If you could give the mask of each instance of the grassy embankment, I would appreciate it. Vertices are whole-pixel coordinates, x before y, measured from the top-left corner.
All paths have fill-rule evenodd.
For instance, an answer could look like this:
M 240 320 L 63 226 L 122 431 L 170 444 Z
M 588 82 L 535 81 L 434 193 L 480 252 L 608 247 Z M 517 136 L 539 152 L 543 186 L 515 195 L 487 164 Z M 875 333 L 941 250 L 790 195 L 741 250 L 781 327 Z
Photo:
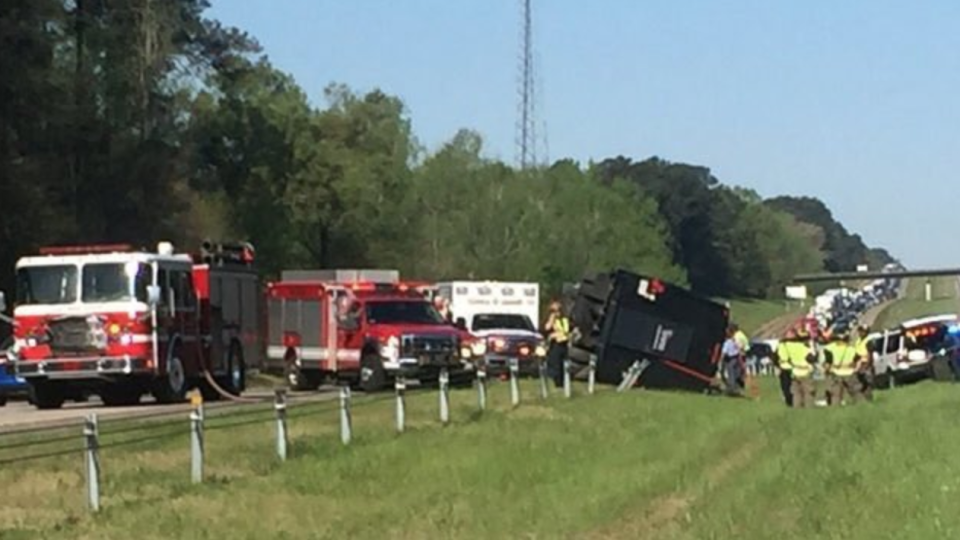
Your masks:
M 753 335 L 766 324 L 777 319 L 799 317 L 802 312 L 802 308 L 798 302 L 781 300 L 730 300 L 731 321 L 735 322 L 749 335 Z
M 960 298 L 958 298 L 957 277 L 940 277 L 932 279 L 932 298 L 930 302 L 925 301 L 925 281 L 920 278 L 909 279 L 906 292 L 903 298 L 892 303 L 879 314 L 874 324 L 874 328 L 878 329 L 891 328 L 906 320 L 931 315 L 938 315 L 948 313 L 956 313 L 960 305 Z
M 492 411 L 478 419 L 474 391 L 453 392 L 453 424 L 443 429 L 436 422 L 436 394 L 409 397 L 410 431 L 399 437 L 392 432 L 393 411 L 389 400 L 354 409 L 356 440 L 344 449 L 336 437 L 336 410 L 291 420 L 293 459 L 280 465 L 274 457 L 270 423 L 207 433 L 208 483 L 190 486 L 187 437 L 103 451 L 104 511 L 93 518 L 84 509 L 82 465 L 79 455 L 0 468 L 0 538 L 301 538 L 787 538 L 948 538 L 960 535 L 956 498 L 960 490 L 960 463 L 951 458 L 960 442 L 956 433 L 956 387 L 926 383 L 881 394 L 873 404 L 834 410 L 789 411 L 779 403 L 771 381 L 765 381 L 763 398 L 757 402 L 681 394 L 635 391 L 622 396 L 608 391 L 567 401 L 555 393 L 546 404 L 533 400 L 533 386 L 525 386 L 526 403 L 510 411 L 505 384 L 491 388 Z

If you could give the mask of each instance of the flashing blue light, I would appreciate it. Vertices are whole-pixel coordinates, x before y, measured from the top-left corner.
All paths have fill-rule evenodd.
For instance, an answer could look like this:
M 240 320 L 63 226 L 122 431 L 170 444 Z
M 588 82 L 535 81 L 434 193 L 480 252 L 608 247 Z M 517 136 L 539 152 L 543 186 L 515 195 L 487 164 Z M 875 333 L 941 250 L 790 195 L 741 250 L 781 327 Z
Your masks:
M 952 325 L 947 328 L 948 333 L 953 334 L 960 334 L 960 325 Z

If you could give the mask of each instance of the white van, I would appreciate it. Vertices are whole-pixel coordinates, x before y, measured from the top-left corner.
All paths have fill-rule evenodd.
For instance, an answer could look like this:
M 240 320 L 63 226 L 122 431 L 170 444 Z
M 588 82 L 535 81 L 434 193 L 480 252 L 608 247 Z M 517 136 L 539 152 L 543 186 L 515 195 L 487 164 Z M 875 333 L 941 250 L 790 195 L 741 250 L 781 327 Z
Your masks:
M 950 326 L 957 323 L 959 317 L 955 314 L 944 314 L 905 321 L 895 329 L 873 334 L 868 337 L 873 353 L 873 369 L 876 387 L 892 386 L 897 383 L 924 378 L 928 375 L 930 361 L 942 347 L 945 336 Z

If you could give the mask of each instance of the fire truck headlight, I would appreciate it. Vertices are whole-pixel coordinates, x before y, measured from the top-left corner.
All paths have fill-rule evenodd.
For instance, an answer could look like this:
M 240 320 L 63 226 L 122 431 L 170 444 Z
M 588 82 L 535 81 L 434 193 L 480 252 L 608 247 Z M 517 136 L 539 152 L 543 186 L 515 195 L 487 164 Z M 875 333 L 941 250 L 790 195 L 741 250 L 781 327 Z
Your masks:
M 460 353 L 462 358 L 469 358 L 472 356 L 472 352 L 470 347 L 464 346 L 465 347 L 461 347 Z
M 36 338 L 30 337 L 31 338 L 26 338 L 24 341 L 25 346 L 30 348 L 38 346 L 38 341 Z
M 125 333 L 120 336 L 119 341 L 120 345 L 124 346 L 128 346 L 133 344 L 133 338 L 132 334 Z
M 380 355 L 385 358 L 395 361 L 399 356 L 400 353 L 399 348 L 399 339 L 395 336 L 391 336 L 380 347 Z
M 485 355 L 487 351 L 487 347 L 485 342 L 481 341 L 477 341 L 470 345 L 471 352 L 476 356 L 481 356 Z
M 535 355 L 541 357 L 547 356 L 546 355 L 547 351 L 545 347 L 542 345 L 538 345 L 535 350 Z

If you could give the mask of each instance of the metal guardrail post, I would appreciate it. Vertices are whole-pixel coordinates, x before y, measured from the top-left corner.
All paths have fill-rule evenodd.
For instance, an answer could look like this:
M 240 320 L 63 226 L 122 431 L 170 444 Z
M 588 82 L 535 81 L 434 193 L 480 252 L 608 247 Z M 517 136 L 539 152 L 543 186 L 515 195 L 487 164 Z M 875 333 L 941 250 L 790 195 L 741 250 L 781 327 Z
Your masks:
M 588 394 L 592 396 L 595 392 L 596 375 L 596 371 L 597 359 L 595 354 L 591 354 L 589 358 L 588 369 Z
M 538 372 L 540 395 L 541 399 L 546 400 L 549 395 L 549 388 L 547 380 L 547 362 L 542 358 L 538 363 Z
M 100 509 L 100 471 L 98 429 L 98 421 L 96 413 L 92 413 L 86 418 L 84 424 L 83 433 L 85 444 L 85 453 L 86 471 L 88 504 L 92 512 L 98 512 Z
M 349 445 L 352 439 L 352 421 L 350 411 L 350 406 L 351 392 L 349 386 L 341 386 L 339 399 L 340 405 L 340 416 L 341 440 L 343 445 Z
M 510 391 L 511 397 L 511 403 L 513 407 L 518 407 L 521 401 L 518 377 L 519 367 L 517 358 L 510 358 L 509 363 Z
M 487 402 L 487 378 L 486 367 L 481 364 L 478 368 L 476 382 L 477 380 L 478 398 L 478 406 L 480 411 L 482 412 L 486 410 Z
M 563 385 L 565 398 L 568 399 L 572 397 L 571 364 L 570 359 L 564 359 L 563 364 Z
M 191 479 L 194 484 L 203 482 L 204 462 L 203 427 L 204 415 L 202 398 L 197 391 L 191 400 L 194 407 L 190 414 L 191 428 Z
M 449 373 L 446 368 L 442 368 L 439 377 L 439 399 L 440 417 L 441 423 L 445 425 L 449 423 Z
M 402 375 L 397 377 L 395 381 L 396 403 L 396 428 L 398 433 L 403 433 L 405 430 L 405 397 L 406 383 L 405 379 Z
M 277 454 L 280 461 L 286 461 L 288 452 L 287 410 L 286 389 L 275 389 L 275 402 L 274 407 L 276 412 L 277 444 Z

